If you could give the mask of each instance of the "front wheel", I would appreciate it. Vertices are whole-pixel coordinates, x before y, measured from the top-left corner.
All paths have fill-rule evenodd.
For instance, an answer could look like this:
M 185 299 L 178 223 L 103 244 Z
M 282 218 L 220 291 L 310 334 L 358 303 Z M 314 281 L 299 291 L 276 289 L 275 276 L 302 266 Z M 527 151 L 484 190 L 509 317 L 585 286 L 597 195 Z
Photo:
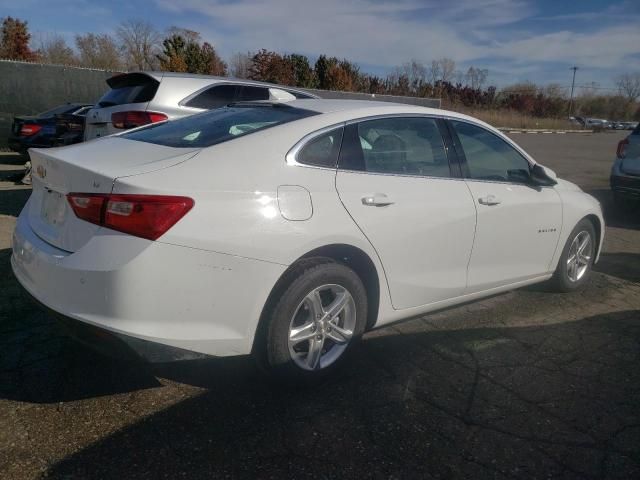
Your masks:
M 594 225 L 589 220 L 583 219 L 578 223 L 569 236 L 565 245 L 552 281 L 552 285 L 556 291 L 569 292 L 577 289 L 586 283 L 591 272 L 596 253 L 596 237 Z
M 288 379 L 312 380 L 323 376 L 340 365 L 363 333 L 367 315 L 367 302 L 366 291 L 358 275 L 345 265 L 333 262 L 326 262 L 301 268 L 284 292 L 267 319 L 268 323 L 264 340 L 266 346 L 262 360 L 263 365 L 278 377 Z

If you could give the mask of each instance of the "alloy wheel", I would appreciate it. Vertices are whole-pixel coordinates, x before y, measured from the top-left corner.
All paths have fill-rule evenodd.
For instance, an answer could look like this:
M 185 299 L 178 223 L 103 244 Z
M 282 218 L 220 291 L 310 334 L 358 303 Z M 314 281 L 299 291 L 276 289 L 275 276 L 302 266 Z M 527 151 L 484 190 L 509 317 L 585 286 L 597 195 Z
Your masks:
M 305 370 L 317 370 L 325 368 L 335 362 L 344 352 L 352 339 L 354 330 L 356 326 L 356 308 L 354 299 L 347 289 L 340 285 L 334 284 L 328 284 L 317 287 L 307 294 L 296 309 L 291 320 L 289 329 L 288 342 L 289 351 L 292 359 L 296 365 Z

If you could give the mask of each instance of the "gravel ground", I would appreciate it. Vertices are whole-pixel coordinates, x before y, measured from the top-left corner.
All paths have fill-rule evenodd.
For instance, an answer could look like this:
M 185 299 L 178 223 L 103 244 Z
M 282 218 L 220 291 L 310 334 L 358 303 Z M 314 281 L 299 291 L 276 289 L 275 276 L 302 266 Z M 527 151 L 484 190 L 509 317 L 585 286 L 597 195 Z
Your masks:
M 640 478 L 640 217 L 637 211 L 622 213 L 613 209 L 607 187 L 610 166 L 620 132 L 594 135 L 516 134 L 512 136 L 540 161 L 597 196 L 605 206 L 608 227 L 603 257 L 586 289 L 572 294 L 551 294 L 538 287 L 511 292 L 484 301 L 371 332 L 346 369 L 320 389 L 285 389 L 267 384 L 247 358 L 214 359 L 153 366 L 132 361 L 117 361 L 98 355 L 64 336 L 53 319 L 30 304 L 9 271 L 10 235 L 18 213 L 30 191 L 6 180 L 19 170 L 19 159 L 9 155 L 0 156 L 0 297 L 0 478 L 17 479 L 46 478 L 82 479 L 87 478 L 541 478 Z

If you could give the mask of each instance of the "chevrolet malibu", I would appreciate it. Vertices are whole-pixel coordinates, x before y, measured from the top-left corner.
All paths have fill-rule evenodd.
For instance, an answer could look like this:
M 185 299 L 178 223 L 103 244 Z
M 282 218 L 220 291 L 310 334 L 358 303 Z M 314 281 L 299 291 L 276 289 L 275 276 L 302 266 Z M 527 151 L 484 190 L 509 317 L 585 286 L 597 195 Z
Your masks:
M 585 284 L 603 243 L 604 224 L 599 202 L 536 161 L 511 140 L 487 124 L 457 113 L 396 104 L 358 101 L 296 100 L 289 102 L 240 103 L 176 121 L 161 123 L 70 147 L 30 151 L 33 171 L 33 192 L 17 222 L 13 242 L 12 267 L 19 282 L 40 303 L 74 323 L 108 331 L 134 345 L 150 345 L 167 350 L 221 356 L 254 354 L 263 366 L 280 377 L 302 380 L 318 378 L 341 364 L 365 331 L 390 323 L 539 282 L 566 293 Z

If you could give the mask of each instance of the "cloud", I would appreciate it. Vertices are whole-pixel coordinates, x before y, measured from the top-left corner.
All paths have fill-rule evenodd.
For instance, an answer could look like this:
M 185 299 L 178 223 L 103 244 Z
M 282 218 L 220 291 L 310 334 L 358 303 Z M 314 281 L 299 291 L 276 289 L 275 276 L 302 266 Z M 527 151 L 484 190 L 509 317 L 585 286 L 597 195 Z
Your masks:
M 225 53 L 265 48 L 283 52 L 298 52 L 314 55 L 322 53 L 348 58 L 363 64 L 391 67 L 413 58 L 426 62 L 434 58 L 449 57 L 464 65 L 480 61 L 520 64 L 531 62 L 557 62 L 576 63 L 597 68 L 623 67 L 630 55 L 639 52 L 640 30 L 634 22 L 620 23 L 614 26 L 579 32 L 567 30 L 543 31 L 553 27 L 553 22 L 537 22 L 536 29 L 526 20 L 535 18 L 535 10 L 531 3 L 520 0 L 465 0 L 454 2 L 403 0 L 398 1 L 376 0 L 325 0 L 321 2 L 306 0 L 242 0 L 231 2 L 227 0 L 156 0 L 159 6 L 168 11 L 197 13 L 201 18 L 198 29 Z M 608 7 L 607 12 L 619 14 L 619 10 Z

